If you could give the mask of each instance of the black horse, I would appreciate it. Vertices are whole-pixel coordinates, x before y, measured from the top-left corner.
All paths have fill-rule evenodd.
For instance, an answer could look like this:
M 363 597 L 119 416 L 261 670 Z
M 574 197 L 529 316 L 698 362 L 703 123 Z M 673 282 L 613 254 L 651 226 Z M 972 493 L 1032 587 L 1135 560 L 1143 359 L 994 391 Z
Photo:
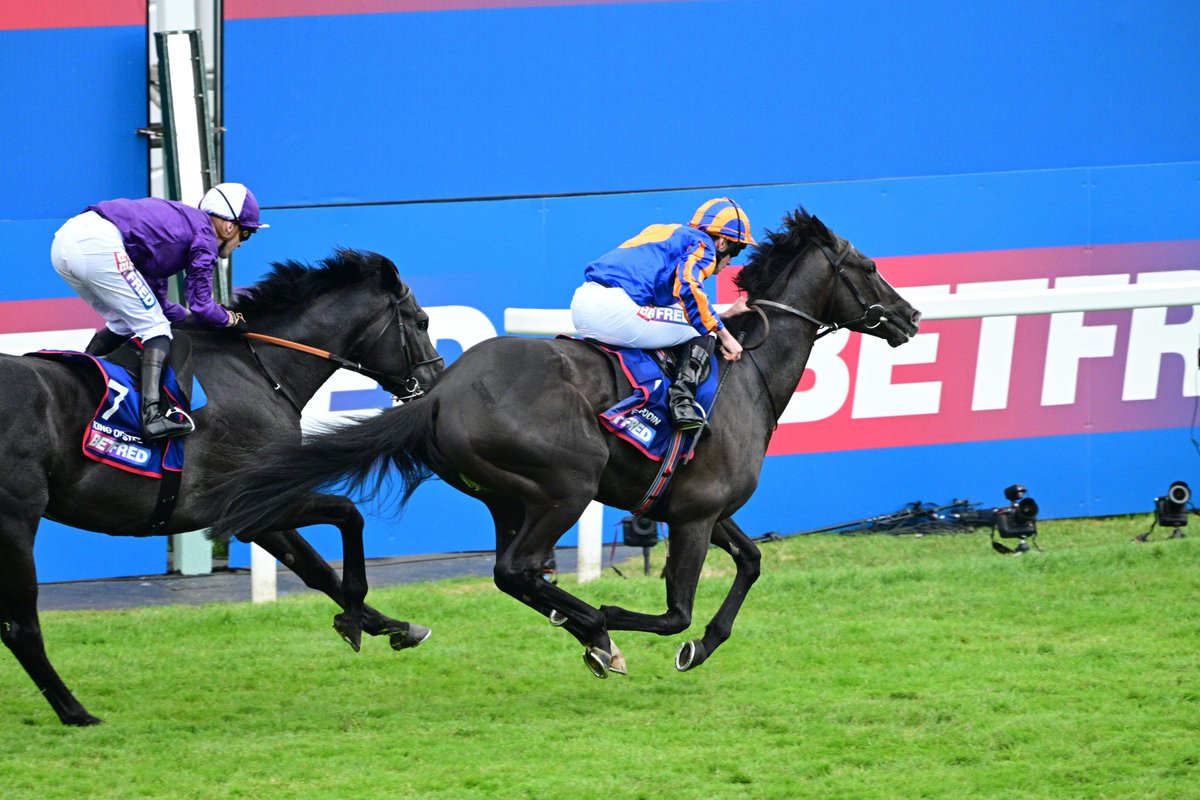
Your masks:
M 212 482 L 272 440 L 300 441 L 300 410 L 338 367 L 337 357 L 360 366 L 392 393 L 412 399 L 441 373 L 441 363 L 427 334 L 428 318 L 390 260 L 376 254 L 343 249 L 313 268 L 292 261 L 274 266 L 273 272 L 234 304 L 256 332 L 325 351 L 332 359 L 219 331 L 190 330 L 193 363 L 209 401 L 194 414 L 198 430 L 186 438 L 186 464 L 176 506 L 163 535 L 207 527 L 218 509 L 203 495 Z M 146 536 L 160 482 L 98 464 L 80 452 L 83 429 L 97 405 L 97 397 L 75 368 L 58 361 L 0 355 L 0 435 L 6 443 L 6 467 L 0 473 L 0 635 L 65 724 L 88 725 L 101 721 L 87 712 L 59 677 L 47 657 L 38 620 L 34 541 L 41 516 L 80 528 L 120 536 Z M 275 515 L 278 525 L 249 537 L 344 609 L 334 625 L 357 650 L 361 630 L 389 636 L 395 649 L 419 644 L 429 629 L 388 618 L 362 603 L 366 593 L 361 517 L 348 499 L 324 495 L 319 502 L 303 502 Z M 293 528 L 327 522 L 341 525 L 345 550 L 344 581 Z
M 584 661 L 598 677 L 625 670 L 624 660 L 609 639 L 609 630 L 636 630 L 675 635 L 689 627 L 698 580 L 710 541 L 727 551 L 738 565 L 733 587 L 701 639 L 684 643 L 675 659 L 678 670 L 700 665 L 730 634 L 734 618 L 759 571 L 759 551 L 730 517 L 753 495 L 771 434 L 800 379 L 819 330 L 842 327 L 879 336 L 898 347 L 916 334 L 920 314 L 878 274 L 874 262 L 802 209 L 785 217 L 781 231 L 769 233 L 736 280 L 758 314 L 739 315 L 730 328 L 753 348 L 739 363 L 724 363 L 711 436 L 698 443 L 695 460 L 678 470 L 665 504 L 654 513 L 669 524 L 670 549 L 666 567 L 667 612 L 656 616 L 613 607 L 595 608 L 542 578 L 543 557 L 593 499 L 617 508 L 635 508 L 655 477 L 657 465 L 602 429 L 596 415 L 628 394 L 605 355 L 578 340 L 495 338 L 466 351 L 419 404 L 392 409 L 360 424 L 310 439 L 302 446 L 278 447 L 258 466 L 241 470 L 224 490 L 228 500 L 212 532 L 223 536 L 277 525 L 282 512 L 315 496 L 313 490 L 343 480 L 351 489 L 378 488 L 389 467 L 397 469 L 408 492 L 433 474 L 486 504 L 494 519 L 498 546 L 494 578 L 499 588 L 561 624 L 585 645 Z

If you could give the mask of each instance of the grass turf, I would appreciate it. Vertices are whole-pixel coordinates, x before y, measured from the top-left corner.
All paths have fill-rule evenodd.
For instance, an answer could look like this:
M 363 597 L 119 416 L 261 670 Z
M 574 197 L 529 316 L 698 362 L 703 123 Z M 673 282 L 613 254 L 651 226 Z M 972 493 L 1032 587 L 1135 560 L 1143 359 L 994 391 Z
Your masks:
M 64 728 L 10 655 L 0 660 L 0 795 L 9 800 L 72 798 L 809 798 L 1183 798 L 1200 796 L 1200 688 L 1197 684 L 1197 645 L 1200 641 L 1200 538 L 1130 544 L 1149 517 L 1041 522 L 1041 551 L 1012 558 L 993 553 L 984 533 L 944 536 L 806 536 L 764 544 L 763 576 L 751 593 L 730 640 L 698 669 L 681 675 L 672 668 L 675 648 L 700 633 L 727 589 L 732 570 L 725 554 L 711 550 L 689 637 L 616 633 L 631 673 L 600 681 L 589 675 L 574 639 L 479 578 L 372 591 L 372 602 L 387 613 L 431 626 L 435 635 L 419 648 L 397 654 L 375 639 L 354 655 L 329 628 L 333 605 L 315 594 L 260 606 L 233 604 L 42 615 L 48 650 L 65 681 L 104 725 L 87 729 Z M 589 601 L 653 611 L 663 608 L 662 580 L 642 577 L 638 562 L 583 587 L 563 583 Z M 665 548 L 655 548 L 655 575 Z

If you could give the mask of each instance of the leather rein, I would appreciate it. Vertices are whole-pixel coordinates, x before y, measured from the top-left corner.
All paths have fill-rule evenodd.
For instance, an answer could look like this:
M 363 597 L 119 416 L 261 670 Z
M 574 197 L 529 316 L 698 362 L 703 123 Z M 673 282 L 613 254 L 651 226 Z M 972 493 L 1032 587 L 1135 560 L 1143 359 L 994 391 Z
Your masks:
M 409 346 L 409 332 L 400 312 L 400 305 L 412 295 L 411 288 L 401 296 L 393 299 L 391 305 L 392 313 L 372 342 L 379 340 L 394 321 L 398 323 L 401 335 L 401 346 L 408 364 L 408 375 L 404 378 L 369 368 L 326 350 L 290 340 L 259 333 L 245 332 L 241 334 L 246 341 L 247 346 L 260 370 L 276 392 L 283 396 L 298 414 L 302 415 L 302 407 L 284 388 L 281 381 L 274 376 L 252 344 L 254 340 L 312 355 L 333 362 L 340 368 L 355 372 L 371 378 L 386 388 L 390 385 L 401 385 L 403 394 L 394 392 L 394 397 L 403 402 L 419 397 L 425 393 L 418 380 L 411 373 L 420 367 L 443 360 L 440 356 L 430 359 L 419 360 L 414 357 Z

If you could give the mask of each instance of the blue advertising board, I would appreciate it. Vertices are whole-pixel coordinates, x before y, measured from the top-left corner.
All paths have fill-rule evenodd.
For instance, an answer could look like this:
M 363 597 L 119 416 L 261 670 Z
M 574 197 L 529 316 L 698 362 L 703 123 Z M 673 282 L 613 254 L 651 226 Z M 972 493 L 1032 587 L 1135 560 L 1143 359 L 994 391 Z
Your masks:
M 587 262 L 652 222 L 679 222 L 710 196 L 731 194 L 748 210 L 757 236 L 802 204 L 877 260 L 892 284 L 918 293 L 976 290 L 1005 279 L 1064 286 L 1081 278 L 1127 284 L 1200 270 L 1200 49 L 1200 6 L 1171 0 L 1146 6 L 1081 1 L 970 7 L 944 0 L 899 4 L 774 0 L 347 0 L 334 10 L 308 0 L 226 0 L 224 33 L 225 177 L 252 186 L 272 227 L 238 251 L 234 285 L 252 284 L 277 260 L 317 261 L 340 245 L 375 250 L 393 258 L 430 314 L 438 347 L 448 359 L 503 329 L 506 308 L 565 308 Z M 749 533 L 802 530 L 894 510 L 906 503 L 961 498 L 999 506 L 1004 485 L 1025 483 L 1048 517 L 1147 511 L 1172 480 L 1187 479 L 1197 464 L 1191 437 L 1199 316 L 1186 307 L 1019 319 L 1001 357 L 1020 366 L 1002 403 L 977 403 L 995 329 L 978 320 L 928 322 L 919 338 L 885 358 L 854 337 L 820 350 L 772 444 L 757 493 L 737 517 Z M 62 220 L 97 198 L 146 194 L 146 140 L 132 132 L 145 123 L 145 33 L 127 0 L 111 0 L 110 25 L 15 24 L 0 11 L 0 68 L 27 77 L 1 89 L 17 123 L 0 129 L 8 185 L 21 187 L 0 197 L 0 243 L 12 264 L 0 293 L 0 350 L 81 326 L 46 318 L 41 303 L 72 295 L 47 263 L 49 239 Z M 401 517 L 387 501 L 368 511 L 367 553 L 374 556 L 490 548 L 494 537 L 484 506 L 433 482 L 420 490 Z M 43 580 L 161 571 L 162 540 L 111 540 L 45 523 L 37 545 Z M 366 410 L 387 401 L 358 378 L 340 378 L 307 409 L 315 416 Z M 331 558 L 341 552 L 332 530 L 318 529 L 313 540 Z M 833 398 L 822 371 L 843 370 L 849 379 Z M 45 126 L 65 109 L 89 124 Z M 606 540 L 624 512 L 606 511 Z M 804 404 L 822 395 L 822 417 Z M 889 400 L 869 410 L 866 392 Z

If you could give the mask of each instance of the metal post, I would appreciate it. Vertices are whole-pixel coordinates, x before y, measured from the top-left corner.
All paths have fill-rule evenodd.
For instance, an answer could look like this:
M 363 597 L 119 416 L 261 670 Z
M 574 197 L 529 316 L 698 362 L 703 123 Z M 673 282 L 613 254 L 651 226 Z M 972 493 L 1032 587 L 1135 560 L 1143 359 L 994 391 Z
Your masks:
M 164 193 L 167 198 L 196 205 L 212 183 L 212 133 L 208 110 L 202 41 L 198 29 L 155 33 L 163 132 Z M 173 568 L 184 575 L 205 574 L 212 572 L 212 547 L 203 530 L 172 535 Z M 178 297 L 179 290 L 177 281 L 172 293 Z

